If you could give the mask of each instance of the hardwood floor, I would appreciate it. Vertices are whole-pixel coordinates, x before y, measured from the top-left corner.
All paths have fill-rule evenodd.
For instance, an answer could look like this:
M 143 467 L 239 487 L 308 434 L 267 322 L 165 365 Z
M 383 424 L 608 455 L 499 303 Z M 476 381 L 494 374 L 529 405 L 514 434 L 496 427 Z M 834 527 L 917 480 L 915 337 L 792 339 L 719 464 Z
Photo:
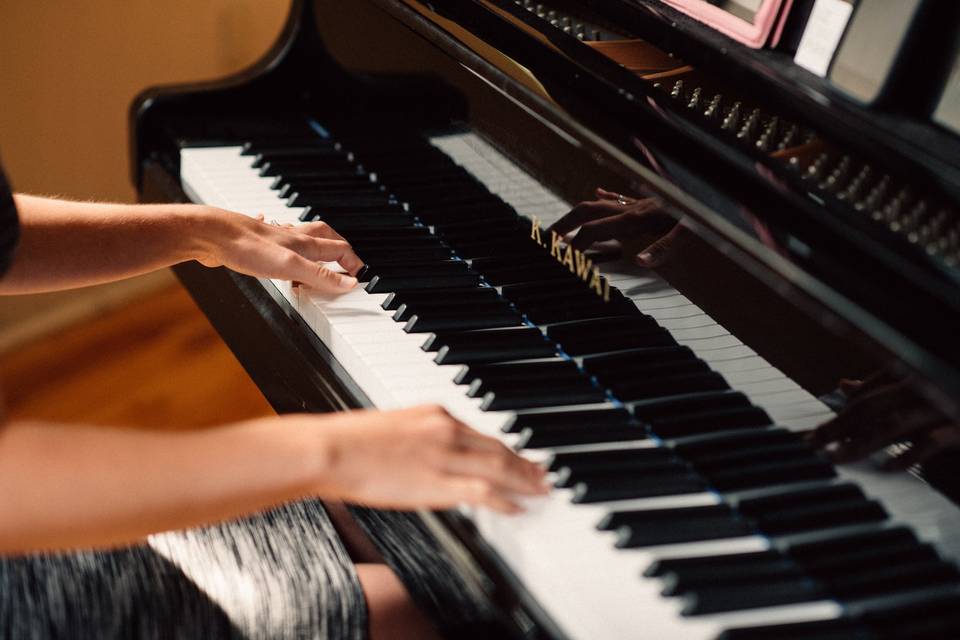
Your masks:
M 151 428 L 196 428 L 271 414 L 272 409 L 179 283 L 98 318 L 47 337 L 0 357 L 0 378 L 8 417 Z

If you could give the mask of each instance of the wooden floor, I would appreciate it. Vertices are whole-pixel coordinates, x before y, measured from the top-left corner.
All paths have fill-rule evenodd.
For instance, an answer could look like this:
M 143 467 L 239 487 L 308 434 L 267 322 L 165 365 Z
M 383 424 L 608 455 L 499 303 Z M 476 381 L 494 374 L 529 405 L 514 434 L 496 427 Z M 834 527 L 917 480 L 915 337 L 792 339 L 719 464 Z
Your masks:
M 0 357 L 0 378 L 8 417 L 151 428 L 196 428 L 270 414 L 271 408 L 185 291 L 177 284 L 93 320 L 47 337 Z

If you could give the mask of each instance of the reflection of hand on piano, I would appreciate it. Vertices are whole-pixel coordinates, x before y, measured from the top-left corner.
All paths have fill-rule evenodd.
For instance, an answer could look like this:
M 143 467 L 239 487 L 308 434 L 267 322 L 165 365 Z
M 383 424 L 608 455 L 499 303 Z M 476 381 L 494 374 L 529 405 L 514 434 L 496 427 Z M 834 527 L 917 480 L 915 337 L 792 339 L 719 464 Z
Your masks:
M 928 460 L 935 455 L 948 449 L 960 447 L 960 425 L 953 424 L 912 389 L 910 380 L 899 380 L 881 372 L 863 381 L 842 381 L 841 388 L 849 400 L 848 406 L 834 418 L 817 428 L 809 437 L 814 444 L 830 448 L 831 455 L 838 462 L 852 462 L 863 458 L 880 449 L 902 441 L 910 441 L 912 445 L 909 450 L 890 460 L 886 466 L 890 469 L 905 469 Z
M 552 226 L 551 230 L 565 237 L 576 229 L 576 235 L 569 239 L 573 247 L 582 251 L 613 240 L 624 256 L 635 256 L 638 263 L 651 267 L 658 266 L 670 259 L 676 240 L 685 230 L 674 217 L 662 210 L 659 201 L 653 198 L 635 199 L 597 187 L 596 192 L 597 199 L 580 203 Z
M 294 281 L 327 293 L 338 293 L 350 290 L 356 283 L 354 276 L 363 264 L 351 247 L 333 228 L 322 222 L 312 222 L 294 227 L 271 224 L 241 214 L 205 207 L 200 209 L 194 240 L 199 244 L 197 251 L 199 261 L 206 266 L 223 266 L 248 275 Z M 338 262 L 350 275 L 338 273 L 325 267 L 323 262 Z
M 427 508 L 440 509 L 463 504 L 482 506 L 505 513 L 518 513 L 521 509 L 515 500 L 518 495 L 537 495 L 546 493 L 545 472 L 541 467 L 520 457 L 498 441 L 472 430 L 438 406 L 429 405 L 389 412 L 359 411 L 325 417 L 321 435 L 329 437 L 328 466 L 319 494 L 380 508 L 401 509 Z

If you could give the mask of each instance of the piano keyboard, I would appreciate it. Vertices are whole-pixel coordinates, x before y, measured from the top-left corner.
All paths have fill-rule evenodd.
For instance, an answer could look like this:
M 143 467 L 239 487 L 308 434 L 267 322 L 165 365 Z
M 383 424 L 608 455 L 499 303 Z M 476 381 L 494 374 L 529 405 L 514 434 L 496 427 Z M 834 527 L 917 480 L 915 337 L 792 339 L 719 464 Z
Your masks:
M 264 141 L 228 147 L 188 147 L 181 150 L 181 182 L 190 199 L 286 224 L 321 218 L 342 232 L 368 264 L 360 288 L 339 297 L 326 297 L 279 281 L 271 282 L 304 318 L 375 406 L 383 409 L 438 402 L 469 425 L 551 465 L 558 488 L 549 497 L 530 502 L 528 514 L 510 518 L 483 511 L 469 511 L 481 533 L 564 633 L 573 639 L 679 638 L 712 639 L 947 637 L 955 634 L 960 578 L 947 557 L 957 556 L 960 521 L 956 508 L 913 476 L 875 473 L 868 464 L 837 469 L 806 447 L 797 434 L 830 417 L 828 409 L 652 272 L 623 264 L 601 265 L 614 293 L 606 304 L 529 239 L 529 215 L 550 224 L 570 208 L 481 138 L 459 133 L 431 138 L 364 138 Z

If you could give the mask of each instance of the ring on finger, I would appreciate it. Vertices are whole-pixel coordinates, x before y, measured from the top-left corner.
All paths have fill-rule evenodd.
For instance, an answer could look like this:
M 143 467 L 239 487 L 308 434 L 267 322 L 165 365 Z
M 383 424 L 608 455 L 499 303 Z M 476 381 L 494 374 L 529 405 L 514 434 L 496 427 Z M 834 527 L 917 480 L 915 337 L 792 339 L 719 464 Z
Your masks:
M 630 201 L 627 197 L 622 194 L 617 194 L 617 203 L 621 205 L 626 205 L 630 203 Z

